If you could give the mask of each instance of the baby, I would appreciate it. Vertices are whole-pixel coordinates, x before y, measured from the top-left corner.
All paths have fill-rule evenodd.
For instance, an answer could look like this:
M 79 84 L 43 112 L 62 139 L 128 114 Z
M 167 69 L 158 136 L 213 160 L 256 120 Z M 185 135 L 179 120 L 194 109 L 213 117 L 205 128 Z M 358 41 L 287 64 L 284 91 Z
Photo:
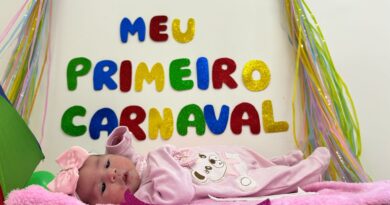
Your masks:
M 285 156 L 278 157 L 268 160 L 250 149 L 242 147 L 214 146 L 180 149 L 170 145 L 165 145 L 151 152 L 145 157 L 136 153 L 133 148 L 131 142 L 133 137 L 126 127 L 118 127 L 110 135 L 107 142 L 105 155 L 89 155 L 87 151 L 79 147 L 73 147 L 59 157 L 56 161 L 64 168 L 59 174 L 49 185 L 49 189 L 77 196 L 82 201 L 89 204 L 106 203 L 118 204 L 124 200 L 124 194 L 127 189 L 137 198 L 144 202 L 154 204 L 187 204 L 194 200 L 206 198 L 210 195 L 223 198 L 232 197 L 261 196 L 294 192 L 298 187 L 321 180 L 321 176 L 327 169 L 330 159 L 329 151 L 325 148 L 317 148 L 307 159 L 303 159 L 303 154 L 299 151 L 295 151 Z

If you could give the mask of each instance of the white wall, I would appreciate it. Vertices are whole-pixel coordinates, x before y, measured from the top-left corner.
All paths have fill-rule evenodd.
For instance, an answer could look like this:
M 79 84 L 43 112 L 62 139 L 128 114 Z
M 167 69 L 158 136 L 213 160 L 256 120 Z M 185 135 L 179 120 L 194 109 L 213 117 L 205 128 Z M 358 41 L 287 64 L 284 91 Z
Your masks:
M 308 0 L 307 2 L 317 19 L 324 34 L 337 69 L 349 87 L 356 107 L 360 122 L 363 147 L 363 153 L 361 160 L 367 171 L 375 180 L 390 179 L 390 166 L 387 162 L 390 158 L 390 129 L 387 129 L 387 116 L 390 116 L 390 92 L 386 89 L 390 88 L 390 71 L 386 69 L 387 62 L 390 57 L 390 25 L 387 21 L 390 17 L 390 13 L 386 12 L 390 9 L 390 2 L 385 0 L 368 1 L 360 0 L 350 0 L 338 1 L 334 0 L 322 1 L 316 1 Z M 5 25 L 16 12 L 22 2 L 21 0 L 0 0 L 0 29 L 4 29 Z M 71 16 L 61 14 L 61 9 L 65 9 L 80 1 L 61 2 L 61 7 L 55 6 L 54 13 L 58 15 L 53 18 L 57 21 L 55 28 L 61 31 L 60 26 L 72 26 L 71 20 Z M 73 50 L 66 52 L 60 48 L 65 46 L 67 42 L 57 42 L 54 49 L 58 50 L 54 57 L 54 65 L 64 66 L 69 58 L 79 55 Z M 279 145 L 277 149 L 265 151 L 267 155 L 279 154 L 290 148 L 292 140 L 278 135 L 272 141 L 263 139 L 263 142 Z M 31 126 L 36 136 L 41 136 L 41 117 L 43 101 L 41 96 L 40 103 L 36 106 Z M 289 100 L 276 99 L 277 97 L 291 99 L 289 94 L 272 95 L 277 91 L 272 87 L 266 97 L 274 97 L 274 103 L 288 104 Z M 55 120 L 53 116 L 49 117 L 46 128 L 48 135 L 54 134 L 48 127 L 56 127 L 50 129 L 58 129 L 56 124 L 49 124 Z M 47 156 L 45 163 L 51 165 L 41 165 L 42 168 L 53 169 L 52 160 L 56 156 Z M 54 139 L 45 142 L 43 149 L 53 152 L 49 145 L 57 143 Z M 61 34 L 58 30 L 55 36 L 59 38 L 65 38 L 72 33 Z M 110 53 L 104 53 L 101 57 L 114 58 Z M 52 93 L 51 100 L 62 95 Z M 92 56 L 87 50 L 83 50 L 85 56 Z M 51 85 L 54 90 L 64 85 Z M 102 46 L 106 43 L 101 40 L 97 40 Z M 65 55 L 69 54 L 67 58 L 60 56 L 61 52 Z M 275 76 L 280 71 L 271 70 Z M 146 60 L 154 61 L 154 57 L 150 57 Z M 3 73 L 3 68 L 0 68 L 0 77 Z M 147 13 L 145 17 L 156 15 Z M 210 50 L 205 56 L 212 55 Z M 284 113 L 288 106 L 280 111 Z M 213 142 L 219 142 L 218 140 L 209 139 Z M 286 134 L 291 135 L 291 130 Z M 217 51 L 213 55 L 219 55 Z M 112 39 L 107 45 L 113 42 Z M 159 60 L 156 53 L 156 60 Z M 287 111 L 286 116 L 290 115 Z M 274 62 L 266 62 L 271 64 Z

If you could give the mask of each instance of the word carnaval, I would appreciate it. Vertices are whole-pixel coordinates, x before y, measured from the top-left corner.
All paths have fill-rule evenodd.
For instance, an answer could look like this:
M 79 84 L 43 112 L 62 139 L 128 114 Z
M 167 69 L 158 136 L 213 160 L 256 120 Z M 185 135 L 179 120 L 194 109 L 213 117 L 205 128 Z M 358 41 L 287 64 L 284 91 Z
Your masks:
M 241 133 L 244 126 L 248 126 L 252 134 L 259 134 L 261 130 L 259 113 L 251 103 L 244 102 L 235 106 L 230 113 L 230 106 L 222 105 L 219 116 L 215 116 L 215 110 L 213 105 L 206 105 L 202 108 L 195 104 L 190 104 L 183 107 L 178 114 L 176 118 L 176 129 L 179 135 L 184 136 L 188 134 L 188 128 L 192 127 L 195 128 L 196 134 L 200 136 L 205 135 L 206 125 L 212 134 L 218 135 L 222 134 L 227 127 L 230 115 L 230 128 L 232 132 L 237 135 Z M 89 124 L 89 129 L 85 124 L 74 125 L 74 118 L 86 117 L 87 109 L 79 105 L 75 105 L 66 110 L 63 115 L 61 121 L 61 128 L 68 136 L 77 137 L 84 135 L 89 130 L 90 137 L 95 140 L 100 138 L 100 133 L 105 131 L 109 133 L 119 125 L 127 126 L 134 135 L 136 139 L 142 141 L 146 139 L 146 134 L 141 125 L 146 120 L 146 112 L 141 106 L 133 105 L 128 106 L 123 109 L 119 117 L 112 109 L 106 107 L 98 110 L 93 114 Z M 168 108 L 163 108 L 163 115 L 155 108 L 150 108 L 148 115 L 148 135 L 150 139 L 157 139 L 159 132 L 162 139 L 167 140 L 171 138 L 174 130 L 174 121 L 172 109 Z M 275 121 L 274 118 L 272 103 L 270 100 L 265 100 L 262 104 L 262 123 L 266 133 L 279 132 L 287 131 L 289 126 L 287 122 L 283 121 Z

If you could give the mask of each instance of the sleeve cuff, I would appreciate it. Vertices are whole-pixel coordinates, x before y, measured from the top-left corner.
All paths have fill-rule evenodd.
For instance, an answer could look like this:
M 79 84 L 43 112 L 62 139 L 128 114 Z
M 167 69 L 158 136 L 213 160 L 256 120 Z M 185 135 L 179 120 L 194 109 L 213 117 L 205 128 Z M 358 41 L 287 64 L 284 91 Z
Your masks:
M 114 130 L 109 136 L 106 146 L 106 152 L 110 154 L 119 154 L 123 152 L 129 147 L 131 146 L 131 135 L 127 127 L 123 126 L 121 126 L 114 129 Z

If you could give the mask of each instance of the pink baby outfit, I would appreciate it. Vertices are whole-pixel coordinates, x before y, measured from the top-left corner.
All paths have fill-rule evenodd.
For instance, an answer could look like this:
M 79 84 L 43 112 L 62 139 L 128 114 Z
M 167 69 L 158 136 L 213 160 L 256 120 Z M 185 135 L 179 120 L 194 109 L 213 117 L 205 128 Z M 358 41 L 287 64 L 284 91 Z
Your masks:
M 196 199 L 206 198 L 210 195 L 217 197 L 229 197 L 260 196 L 285 193 L 296 191 L 297 187 L 320 181 L 321 176 L 328 166 L 330 158 L 329 151 L 325 148 L 319 148 L 310 156 L 302 161 L 302 153 L 298 151 L 294 152 L 289 155 L 275 158 L 268 160 L 255 152 L 245 147 L 217 146 L 197 147 L 182 149 L 177 148 L 171 145 L 165 145 L 151 152 L 145 157 L 137 154 L 131 144 L 133 136 L 126 127 L 117 127 L 110 135 L 107 144 L 106 151 L 110 154 L 117 154 L 125 156 L 132 160 L 136 165 L 137 170 L 140 174 L 141 182 L 139 189 L 134 193 L 135 197 L 147 203 L 156 204 L 187 204 Z

